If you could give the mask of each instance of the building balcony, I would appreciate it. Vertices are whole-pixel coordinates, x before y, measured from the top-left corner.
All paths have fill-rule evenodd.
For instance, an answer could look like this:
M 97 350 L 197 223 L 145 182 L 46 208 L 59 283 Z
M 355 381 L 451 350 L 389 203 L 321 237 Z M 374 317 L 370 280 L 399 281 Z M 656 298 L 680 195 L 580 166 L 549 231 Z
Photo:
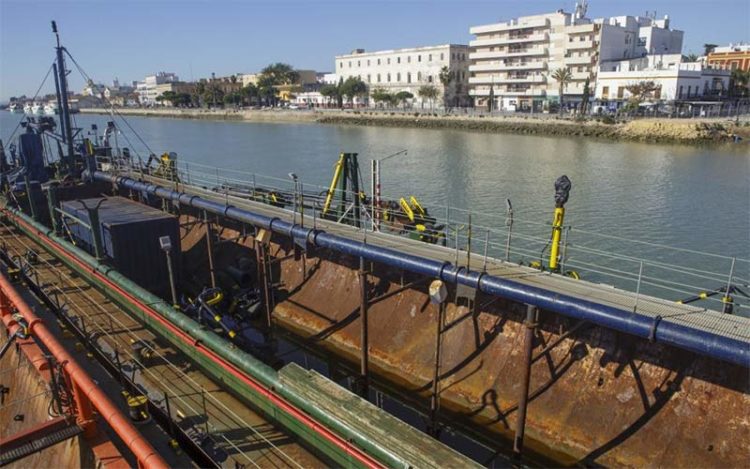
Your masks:
M 544 75 L 531 75 L 524 77 L 492 76 L 473 77 L 469 78 L 469 85 L 483 85 L 515 83 L 520 83 L 541 84 L 546 83 L 547 79 Z
M 515 30 L 529 28 L 545 28 L 549 26 L 549 21 L 546 17 L 527 21 L 518 21 L 518 19 L 513 20 L 503 23 L 499 23 L 487 25 L 476 26 L 470 28 L 470 34 L 476 35 L 480 34 Z
M 499 89 L 496 87 L 493 92 L 495 97 L 508 96 L 516 96 L 521 97 L 525 96 L 534 97 L 539 97 L 546 96 L 546 90 L 537 88 L 533 88 L 525 90 L 518 91 Z M 469 93 L 472 96 L 487 97 L 490 93 L 489 87 L 486 88 L 476 89 L 471 89 Z
M 567 34 L 586 33 L 595 32 L 597 28 L 596 27 L 595 23 L 584 24 L 569 26 L 566 30 Z
M 531 47 L 521 51 L 496 51 L 478 52 L 470 53 L 470 59 L 498 59 L 518 57 L 543 56 L 548 55 L 548 49 L 545 47 Z
M 547 33 L 536 33 L 534 34 L 512 38 L 508 36 L 493 38 L 479 38 L 470 42 L 468 46 L 473 47 L 499 46 L 511 44 L 518 44 L 538 42 L 546 42 L 550 39 Z
M 469 66 L 469 71 L 472 72 L 491 71 L 489 72 L 498 71 L 530 70 L 547 70 L 547 61 L 533 61 L 531 62 L 526 62 L 511 64 L 505 64 L 501 62 L 476 64 Z
M 582 41 L 577 40 L 566 43 L 565 48 L 567 50 L 573 50 L 590 49 L 595 47 L 594 41 L 588 40 Z
M 587 55 L 580 57 L 566 57 L 564 60 L 565 65 L 588 65 L 592 63 L 592 56 Z
M 592 74 L 589 72 L 573 72 L 572 75 L 572 80 L 577 81 L 577 80 L 584 81 L 588 78 L 592 78 Z

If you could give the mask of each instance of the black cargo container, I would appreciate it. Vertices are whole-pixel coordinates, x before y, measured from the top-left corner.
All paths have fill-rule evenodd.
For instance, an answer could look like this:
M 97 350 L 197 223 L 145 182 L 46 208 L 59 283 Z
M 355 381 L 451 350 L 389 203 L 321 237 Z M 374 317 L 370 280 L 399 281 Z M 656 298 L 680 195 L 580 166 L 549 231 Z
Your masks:
M 169 297 L 169 280 L 165 253 L 160 249 L 159 236 L 170 236 L 172 248 L 171 254 L 176 280 L 179 280 L 180 266 L 180 246 L 179 221 L 175 216 L 122 197 L 104 198 L 98 210 L 100 230 L 104 253 L 108 262 L 117 270 L 148 290 L 163 297 Z M 93 254 L 93 237 L 90 229 L 68 217 L 64 217 L 67 229 L 79 246 Z M 88 212 L 80 201 L 69 200 L 61 203 L 61 210 L 90 225 Z M 102 198 L 82 199 L 86 206 L 92 208 L 96 206 Z

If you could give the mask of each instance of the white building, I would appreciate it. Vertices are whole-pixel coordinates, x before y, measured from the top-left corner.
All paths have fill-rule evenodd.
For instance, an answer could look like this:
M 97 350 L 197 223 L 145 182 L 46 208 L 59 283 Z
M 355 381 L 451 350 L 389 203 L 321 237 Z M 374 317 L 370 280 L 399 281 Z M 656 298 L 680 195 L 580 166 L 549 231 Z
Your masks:
M 444 96 L 449 106 L 465 106 L 470 104 L 468 93 L 468 67 L 469 51 L 467 46 L 463 45 L 445 44 L 445 45 L 366 52 L 362 49 L 357 49 L 350 54 L 335 56 L 335 76 L 345 80 L 350 77 L 357 77 L 366 83 L 370 92 L 378 88 L 391 93 L 406 91 L 414 95 L 411 106 L 426 107 L 431 104 L 441 108 Z M 419 96 L 418 92 L 420 87 L 430 85 L 436 87 L 440 96 L 431 103 Z M 452 80 L 445 90 L 439 76 L 445 66 L 452 74 Z M 369 105 L 375 105 L 373 101 L 369 99 Z
M 642 56 L 654 50 L 664 54 L 679 53 L 682 47 L 682 32 L 669 30 L 669 20 L 627 16 L 593 20 L 586 17 L 587 4 L 584 0 L 577 3 L 575 13 L 567 13 L 562 10 L 552 13 L 521 17 L 504 22 L 472 27 L 470 31 L 476 38 L 470 42 L 470 92 L 477 106 L 487 106 L 490 95 L 494 97 L 492 109 L 519 110 L 543 110 L 548 102 L 559 102 L 559 84 L 552 76 L 555 70 L 565 68 L 571 71 L 572 79 L 564 89 L 565 101 L 573 105 L 582 100 L 586 79 L 590 81 L 590 93 L 594 89 L 599 63 Z
M 658 87 L 648 101 L 654 103 L 659 102 L 686 101 L 711 98 L 718 98 L 725 94 L 729 87 L 730 71 L 707 66 L 700 62 L 681 62 L 681 55 L 651 55 L 645 57 L 603 64 L 599 71 L 595 94 L 596 100 L 602 102 L 609 102 L 611 108 L 621 107 L 632 95 L 626 88 L 635 83 L 653 81 Z
M 178 76 L 174 73 L 166 72 L 158 72 L 157 74 L 151 75 L 145 77 L 144 81 L 136 83 L 136 94 L 138 95 L 139 101 L 143 105 L 152 106 L 157 104 L 156 97 L 160 95 L 162 91 L 158 89 L 158 85 L 169 83 L 178 82 L 179 80 Z

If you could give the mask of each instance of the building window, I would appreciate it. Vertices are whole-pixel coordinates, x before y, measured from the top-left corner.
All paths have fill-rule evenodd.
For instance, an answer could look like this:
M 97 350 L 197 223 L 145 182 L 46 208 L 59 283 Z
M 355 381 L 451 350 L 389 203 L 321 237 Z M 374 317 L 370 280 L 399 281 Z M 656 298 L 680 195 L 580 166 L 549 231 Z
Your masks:
M 418 58 L 418 62 L 421 62 L 421 55 L 418 55 L 417 58 Z
M 411 73 L 409 72 L 407 72 L 407 83 L 411 83 Z
M 371 64 L 370 59 L 368 59 L 367 62 L 367 63 L 368 68 Z
M 389 72 L 387 75 L 387 82 L 390 83 L 391 81 L 391 75 Z
M 341 68 L 345 67 L 344 66 L 343 62 L 340 62 L 339 67 Z
M 418 72 L 417 77 L 417 81 L 420 82 L 421 82 L 422 79 L 421 72 Z
M 428 62 L 431 62 L 432 60 L 432 54 L 429 54 L 428 57 Z
M 407 63 L 411 63 L 411 56 L 407 56 Z
M 391 62 L 391 58 L 387 58 L 387 63 L 389 66 Z
M 401 57 L 397 57 L 397 63 L 400 64 L 401 62 Z
M 441 53 L 440 56 L 440 60 L 443 61 L 444 59 L 444 53 Z
M 617 97 L 618 99 L 622 99 L 624 97 L 624 93 L 625 89 L 623 86 L 619 86 L 617 92 Z
M 433 81 L 433 77 L 430 75 L 428 75 L 427 79 L 428 83 L 432 83 Z
M 453 53 L 451 55 L 452 60 L 456 60 L 456 55 L 457 54 Z
M 401 82 L 401 76 L 400 71 L 398 74 L 397 72 L 396 78 L 396 82 Z
M 681 84 L 679 87 L 678 94 L 678 98 L 681 99 L 682 99 L 683 95 L 683 87 Z
M 352 63 L 350 60 L 348 63 L 348 67 L 350 68 L 352 67 Z
M 381 60 L 379 57 L 377 60 L 377 65 L 381 65 Z
M 380 83 L 381 83 L 381 74 L 377 74 L 377 82 Z
M 371 76 L 369 73 L 367 76 L 367 82 L 370 83 L 371 83 Z
M 358 59 L 357 64 L 358 69 L 360 66 L 361 68 L 361 63 Z
M 602 89 L 602 97 L 604 98 L 608 98 L 609 92 L 609 86 L 603 86 Z

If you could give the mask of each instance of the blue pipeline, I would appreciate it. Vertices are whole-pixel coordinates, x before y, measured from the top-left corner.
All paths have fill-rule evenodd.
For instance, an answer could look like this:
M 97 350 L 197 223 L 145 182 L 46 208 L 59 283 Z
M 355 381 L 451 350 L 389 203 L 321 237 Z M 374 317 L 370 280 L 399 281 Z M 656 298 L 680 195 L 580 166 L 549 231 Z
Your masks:
M 653 341 L 673 346 L 703 355 L 750 368 L 750 348 L 746 342 L 723 336 L 710 332 L 639 314 L 632 311 L 608 306 L 483 273 L 469 270 L 463 267 L 349 239 L 322 231 L 302 227 L 274 217 L 270 217 L 159 186 L 101 172 L 95 172 L 94 179 L 112 183 L 120 187 L 151 194 L 176 203 L 186 205 L 291 237 L 297 240 L 304 240 L 309 244 L 394 267 L 447 282 L 466 285 L 490 295 L 538 307 L 545 310 Z

